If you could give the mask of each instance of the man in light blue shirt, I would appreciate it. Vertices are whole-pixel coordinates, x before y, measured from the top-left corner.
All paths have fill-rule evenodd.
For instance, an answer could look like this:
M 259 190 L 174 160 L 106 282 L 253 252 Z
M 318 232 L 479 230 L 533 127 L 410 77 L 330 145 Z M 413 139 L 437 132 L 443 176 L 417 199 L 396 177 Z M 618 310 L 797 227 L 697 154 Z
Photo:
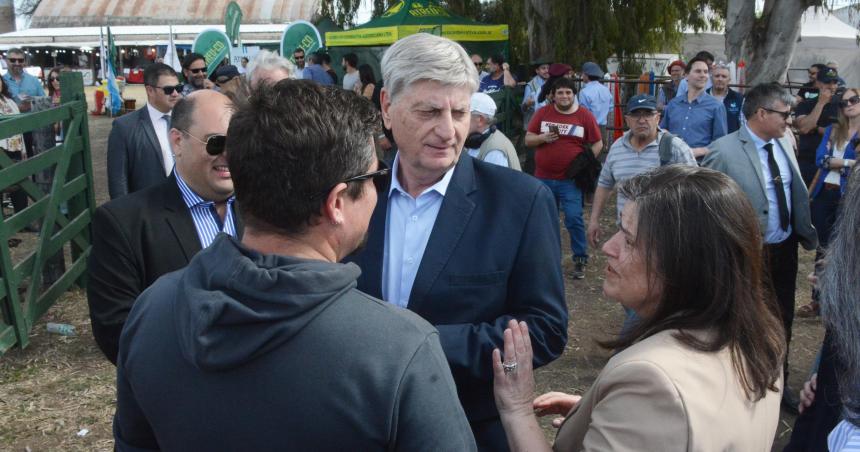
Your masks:
M 25 112 L 30 111 L 31 107 L 28 97 L 38 97 L 46 95 L 39 79 L 25 72 L 24 70 L 27 58 L 25 54 L 21 49 L 13 48 L 7 52 L 7 62 L 8 72 L 3 76 L 5 84 L 7 84 L 10 96 L 18 105 L 20 111 Z
M 578 95 L 579 103 L 593 114 L 601 131 L 601 135 L 606 143 L 607 139 L 606 129 L 608 116 L 613 107 L 613 96 L 609 89 L 601 83 L 604 74 L 601 68 L 595 62 L 585 62 L 582 68 L 582 76 L 584 84 Z
M 303 71 L 302 78 L 308 80 L 312 80 L 324 85 L 333 85 L 334 82 L 330 76 L 321 65 L 322 63 L 322 57 L 319 53 L 315 52 L 306 56 L 307 63 Z
M 701 51 L 696 54 L 694 58 L 702 59 L 706 62 L 709 68 L 709 73 L 715 61 L 715 57 L 710 52 L 706 51 Z M 676 92 L 675 97 L 683 97 L 686 95 L 688 88 L 688 82 L 686 78 L 683 78 L 680 83 Z M 706 82 L 705 89 L 710 89 L 712 86 L 712 81 L 709 77 Z
M 707 154 L 709 144 L 727 134 L 727 117 L 724 104 L 705 92 L 706 81 L 710 80 L 707 62 L 697 57 L 691 60 L 686 67 L 689 89 L 684 97 L 676 97 L 665 107 L 660 127 L 682 138 L 690 147 L 694 155 L 697 159 Z
M 379 95 L 384 124 L 391 130 L 399 149 L 392 166 L 391 182 L 379 187 L 377 205 L 371 218 L 365 250 L 350 258 L 362 268 L 358 289 L 415 312 L 436 327 L 465 411 L 480 450 L 505 451 L 508 447 L 492 392 L 492 351 L 504 344 L 504 330 L 513 318 L 527 323 L 533 340 L 534 366 L 546 365 L 562 353 L 567 335 L 567 316 L 561 271 L 561 250 L 558 211 L 550 190 L 536 179 L 462 154 L 470 126 L 471 98 L 478 86 L 476 66 L 462 47 L 451 40 L 422 32 L 399 40 L 386 51 L 381 63 L 385 86 Z

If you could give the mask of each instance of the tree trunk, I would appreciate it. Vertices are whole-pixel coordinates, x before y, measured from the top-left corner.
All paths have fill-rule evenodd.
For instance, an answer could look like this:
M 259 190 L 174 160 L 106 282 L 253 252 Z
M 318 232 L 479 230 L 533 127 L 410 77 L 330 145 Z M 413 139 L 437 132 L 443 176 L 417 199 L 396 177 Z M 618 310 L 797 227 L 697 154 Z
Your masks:
M 755 2 L 743 0 L 728 0 L 726 16 L 725 43 L 726 55 L 729 61 L 739 61 L 745 53 L 744 45 L 746 37 L 750 35 L 755 21 Z
M 783 81 L 800 36 L 800 23 L 803 13 L 812 6 L 821 6 L 823 0 L 766 0 L 761 17 L 755 19 L 755 12 L 751 6 L 755 3 L 747 0 L 728 0 L 726 23 L 726 49 L 731 59 L 741 57 L 747 62 L 746 81 L 751 85 L 766 82 Z
M 529 38 L 529 56 L 531 61 L 541 60 L 550 61 L 554 61 L 553 46 L 553 40 L 549 31 L 549 27 L 552 22 L 551 7 L 550 0 L 524 0 L 524 8 L 527 27 L 527 31 Z
M 16 31 L 15 14 L 13 0 L 0 0 L 0 33 L 6 33 Z

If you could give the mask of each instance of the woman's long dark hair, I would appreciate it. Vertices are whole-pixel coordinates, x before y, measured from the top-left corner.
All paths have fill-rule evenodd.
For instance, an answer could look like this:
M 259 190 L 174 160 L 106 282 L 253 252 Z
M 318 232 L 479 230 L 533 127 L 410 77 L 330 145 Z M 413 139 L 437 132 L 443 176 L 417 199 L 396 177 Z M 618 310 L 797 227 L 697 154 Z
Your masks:
M 600 343 L 605 347 L 624 348 L 662 331 L 676 329 L 675 338 L 687 346 L 703 352 L 714 352 L 729 347 L 734 368 L 748 398 L 755 401 L 763 398 L 768 390 L 777 391 L 775 383 L 781 375 L 785 346 L 784 333 L 775 299 L 766 288 L 763 277 L 762 239 L 756 214 L 741 188 L 726 175 L 713 170 L 675 165 L 669 165 L 627 180 L 619 189 L 619 194 L 636 203 L 638 210 L 637 234 L 634 245 L 643 252 L 649 279 L 661 285 L 659 302 L 651 314 L 620 339 Z M 693 331 L 707 331 L 705 337 L 696 336 Z
M 55 90 L 52 83 L 50 79 L 52 74 L 53 74 L 57 77 L 59 77 L 61 71 L 60 67 L 55 67 L 50 70 L 48 74 L 47 81 L 48 94 L 51 98 L 52 97 L 54 96 Z
M 371 66 L 367 64 L 363 64 L 358 67 L 359 74 L 359 78 L 362 88 L 370 84 L 376 84 L 376 79 L 373 70 Z

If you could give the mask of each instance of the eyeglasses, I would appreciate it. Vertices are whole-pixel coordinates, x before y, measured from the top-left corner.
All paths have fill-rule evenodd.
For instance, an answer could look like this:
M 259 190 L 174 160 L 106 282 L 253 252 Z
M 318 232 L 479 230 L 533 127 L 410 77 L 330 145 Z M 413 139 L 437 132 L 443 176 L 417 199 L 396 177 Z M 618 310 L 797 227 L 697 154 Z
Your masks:
M 202 73 L 206 71 L 206 70 L 205 66 L 204 68 L 189 68 L 188 70 L 193 73 L 195 74 Z
M 53 82 L 54 81 L 59 81 L 59 78 L 57 77 L 49 77 L 49 81 Z
M 11 63 L 22 63 L 24 62 L 24 58 L 10 58 L 12 57 L 6 59 Z
M 177 92 L 181 93 L 183 88 L 183 84 L 177 84 L 179 85 L 171 86 L 166 86 L 148 85 L 151 86 L 151 87 L 161 89 L 165 95 L 171 95 L 175 92 Z
M 381 188 L 381 182 L 379 178 L 386 175 L 390 172 L 390 168 L 384 168 L 376 171 L 355 176 L 343 180 L 338 183 L 346 183 L 364 181 L 369 179 L 373 179 L 374 185 L 378 192 Z M 334 187 L 339 184 L 334 184 L 322 193 L 320 195 L 324 197 L 328 195 Z
M 781 111 L 763 107 L 760 107 L 764 110 L 771 113 L 775 113 L 781 116 L 783 120 L 787 120 L 791 114 L 791 110 L 785 111 Z
M 217 156 L 224 152 L 226 141 L 226 136 L 221 134 L 210 135 L 206 140 L 201 139 L 190 133 L 184 130 L 178 129 L 183 133 L 190 136 L 199 142 L 205 144 L 207 153 L 212 156 Z
M 297 60 L 304 60 L 304 56 L 294 56 L 294 59 Z
M 846 108 L 857 104 L 860 103 L 860 95 L 856 95 L 844 100 L 843 100 L 839 102 L 839 106 L 842 108 Z
M 481 68 L 479 67 L 483 66 L 483 62 L 474 62 L 474 64 L 477 68 Z

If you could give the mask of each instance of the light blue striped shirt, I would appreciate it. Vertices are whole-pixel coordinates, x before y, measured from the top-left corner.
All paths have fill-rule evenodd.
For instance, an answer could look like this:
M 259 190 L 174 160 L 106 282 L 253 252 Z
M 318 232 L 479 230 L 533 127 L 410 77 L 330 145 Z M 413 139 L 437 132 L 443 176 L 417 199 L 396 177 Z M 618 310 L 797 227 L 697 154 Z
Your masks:
M 395 158 L 392 167 L 392 176 L 387 213 L 382 278 L 382 291 L 383 299 L 395 305 L 403 308 L 407 307 L 414 282 L 427 244 L 453 173 L 454 167 L 448 170 L 440 181 L 423 191 L 417 198 L 413 198 L 401 185 L 398 178 L 399 154 Z
M 217 212 L 213 201 L 206 201 L 194 192 L 183 180 L 176 167 L 174 167 L 174 172 L 183 200 L 188 208 L 193 220 L 200 242 L 201 248 L 206 248 L 211 244 L 219 233 L 223 232 L 233 237 L 236 237 L 236 231 L 232 207 L 235 199 L 233 195 L 226 200 L 227 205 L 225 218 L 223 222 Z
M 831 452 L 848 452 L 855 451 L 860 452 L 860 428 L 852 424 L 847 421 L 843 420 L 834 428 L 828 436 L 828 447 Z

